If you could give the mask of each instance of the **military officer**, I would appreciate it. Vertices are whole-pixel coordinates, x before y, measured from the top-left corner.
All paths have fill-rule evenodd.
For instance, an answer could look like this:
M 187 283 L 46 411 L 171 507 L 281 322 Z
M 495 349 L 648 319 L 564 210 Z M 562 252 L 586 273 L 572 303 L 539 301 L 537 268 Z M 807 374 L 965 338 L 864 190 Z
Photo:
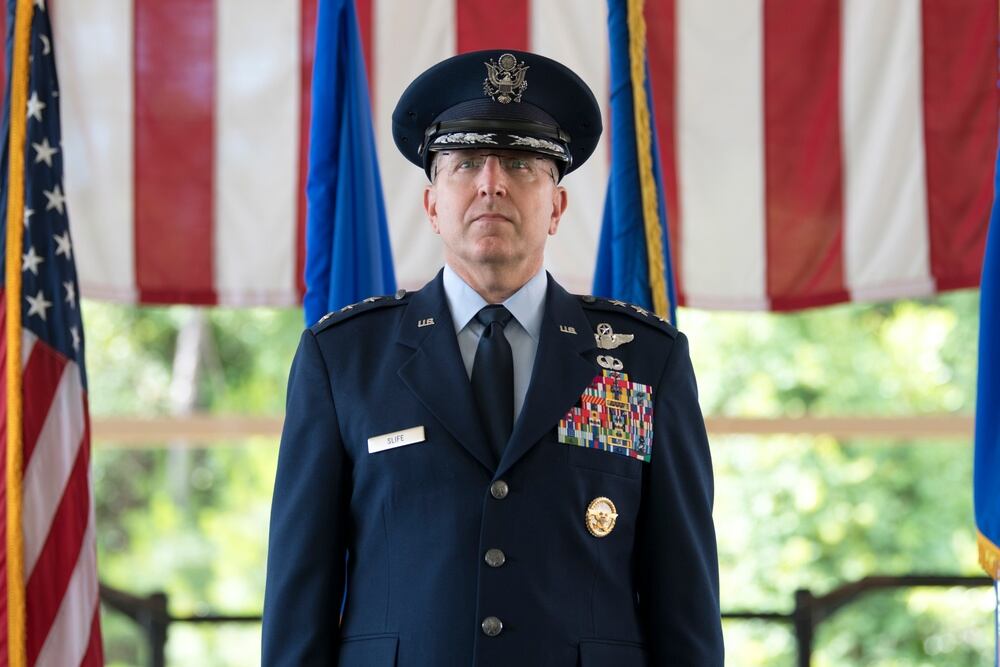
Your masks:
M 505 50 L 462 54 L 433 66 L 406 88 L 392 116 L 395 144 L 429 179 L 422 201 L 431 227 L 442 239 L 446 264 L 434 279 L 418 291 L 371 298 L 329 315 L 303 333 L 291 370 L 271 517 L 263 629 L 263 664 L 420 667 L 537 665 L 559 667 L 644 667 L 650 665 L 720 666 L 723 660 L 710 455 L 685 336 L 650 312 L 623 302 L 569 294 L 542 268 L 545 239 L 556 232 L 568 200 L 560 180 L 590 157 L 602 129 L 598 104 L 587 85 L 565 66 L 535 54 Z

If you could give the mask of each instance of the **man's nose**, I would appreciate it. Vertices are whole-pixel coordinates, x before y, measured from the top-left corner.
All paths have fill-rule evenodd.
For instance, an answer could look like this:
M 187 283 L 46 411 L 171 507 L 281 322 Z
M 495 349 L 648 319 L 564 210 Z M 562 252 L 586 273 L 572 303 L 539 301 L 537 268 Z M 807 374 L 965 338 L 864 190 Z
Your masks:
M 506 173 L 503 168 L 499 157 L 495 155 L 486 155 L 484 158 L 484 163 L 479 173 L 478 184 L 480 195 L 502 196 L 506 194 Z

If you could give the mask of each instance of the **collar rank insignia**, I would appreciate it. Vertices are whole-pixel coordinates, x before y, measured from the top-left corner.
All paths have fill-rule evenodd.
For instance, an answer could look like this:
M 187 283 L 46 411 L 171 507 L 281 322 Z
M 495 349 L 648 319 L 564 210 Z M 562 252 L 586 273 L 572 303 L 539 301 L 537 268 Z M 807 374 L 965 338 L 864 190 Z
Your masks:
M 528 68 L 523 61 L 519 63 L 513 54 L 504 53 L 495 61 L 491 59 L 485 63 L 487 70 L 487 76 L 484 82 L 483 89 L 485 95 L 502 104 L 521 101 L 521 95 L 527 87 L 525 75 Z
M 558 442 L 565 444 L 600 450 L 649 462 L 651 457 L 653 430 L 653 404 L 652 387 L 632 381 L 626 373 L 609 370 L 603 370 L 601 375 L 595 377 L 580 399 L 578 407 L 572 407 L 558 423 Z
M 613 350 L 624 344 L 631 342 L 634 338 L 633 334 L 615 334 L 610 324 L 604 323 L 599 323 L 596 330 L 595 337 L 598 348 L 606 350 Z

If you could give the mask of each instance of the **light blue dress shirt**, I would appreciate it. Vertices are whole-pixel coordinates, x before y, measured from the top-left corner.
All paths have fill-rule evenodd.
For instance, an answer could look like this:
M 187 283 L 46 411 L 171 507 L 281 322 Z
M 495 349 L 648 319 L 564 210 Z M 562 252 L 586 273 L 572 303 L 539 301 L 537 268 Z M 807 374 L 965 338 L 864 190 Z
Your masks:
M 520 414 L 529 385 L 536 355 L 543 316 L 548 274 L 542 269 L 502 304 L 512 313 L 513 318 L 503 330 L 512 351 L 514 378 L 514 422 Z M 471 378 L 476 351 L 484 326 L 474 317 L 481 309 L 489 304 L 446 264 L 443 273 L 443 286 L 454 324 L 459 347 L 467 375 Z

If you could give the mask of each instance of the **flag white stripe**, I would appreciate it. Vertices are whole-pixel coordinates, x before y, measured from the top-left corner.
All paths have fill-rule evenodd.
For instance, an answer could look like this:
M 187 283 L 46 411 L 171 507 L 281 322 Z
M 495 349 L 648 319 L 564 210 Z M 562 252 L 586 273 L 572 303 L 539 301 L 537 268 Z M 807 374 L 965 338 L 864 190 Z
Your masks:
M 56 391 L 24 475 L 22 524 L 24 532 L 24 551 L 26 579 L 30 576 L 41 553 L 76 459 L 85 429 L 82 398 L 83 392 L 79 369 L 75 362 L 69 362 L 65 365 Z
M 38 337 L 30 329 L 22 329 L 22 342 L 21 353 L 22 371 L 26 366 L 30 357 L 33 348 L 37 341 Z
M 134 264 L 133 95 L 133 20 L 132 3 L 119 0 L 90 0 L 86 2 L 59 2 L 58 11 L 52 12 L 55 49 L 59 79 L 64 158 L 65 187 L 72 224 L 75 258 L 80 279 L 82 296 L 130 302 L 136 299 Z
M 214 202 L 215 209 L 214 258 L 215 281 L 220 305 L 244 305 L 295 301 L 296 210 L 298 177 L 300 80 L 299 71 L 300 1 L 248 2 L 241 0 L 217 0 Z
M 530 50 L 559 61 L 577 73 L 591 88 L 602 106 L 604 126 L 608 128 L 609 72 L 609 47 L 607 39 L 581 39 L 582 35 L 604 36 L 607 32 L 607 9 L 605 0 L 574 0 L 570 2 L 555 2 L 536 0 L 530 2 Z M 556 236 L 549 239 L 546 248 L 546 265 L 566 288 L 572 291 L 587 293 L 591 291 L 605 195 L 607 187 L 609 148 L 607 144 L 609 134 L 606 130 L 591 159 L 562 182 L 568 193 L 569 205 Z
M 424 2 L 393 2 L 389 0 L 374 0 L 374 83 L 375 97 L 374 124 L 397 282 L 402 287 L 410 289 L 418 287 L 432 277 L 443 262 L 440 240 L 432 233 L 421 206 L 422 192 L 427 180 L 423 172 L 407 161 L 395 147 L 391 129 L 391 114 L 405 87 L 418 75 L 433 64 L 456 53 L 455 0 L 428 0 Z
M 34 667 L 67 667 L 81 664 L 89 644 L 94 616 L 99 594 L 97 576 L 94 508 L 91 501 L 91 509 L 79 557 L 55 618 L 40 652 Z
M 844 154 L 845 278 L 854 299 L 933 293 L 934 286 L 929 269 L 929 242 L 923 129 L 921 8 L 919 2 L 873 3 L 868 0 L 844 0 L 842 16 L 843 29 L 841 114 Z
M 764 183 L 762 62 L 763 46 L 762 6 L 760 0 L 677 0 L 677 154 L 682 246 L 679 250 L 688 305 L 702 307 L 767 308 Z

